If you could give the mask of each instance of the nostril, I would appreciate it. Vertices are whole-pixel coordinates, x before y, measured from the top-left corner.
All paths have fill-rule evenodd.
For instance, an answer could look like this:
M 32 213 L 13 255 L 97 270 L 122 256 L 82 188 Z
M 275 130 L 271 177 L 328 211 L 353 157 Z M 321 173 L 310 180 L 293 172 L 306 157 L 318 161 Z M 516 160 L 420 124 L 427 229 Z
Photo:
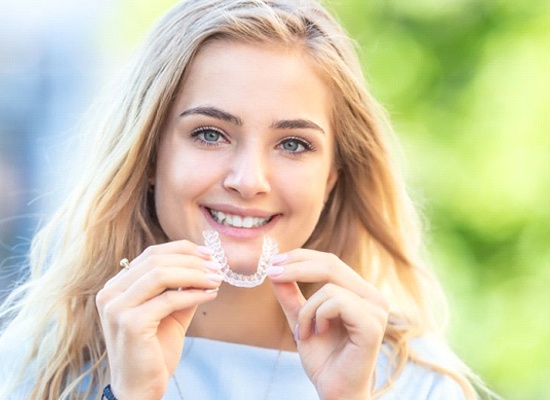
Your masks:
M 223 185 L 225 189 L 238 192 L 242 197 L 249 198 L 256 195 L 269 192 L 271 188 L 267 175 L 264 171 L 264 168 L 260 166 L 249 166 L 245 165 L 240 168 L 234 168 L 229 172 L 223 181 Z

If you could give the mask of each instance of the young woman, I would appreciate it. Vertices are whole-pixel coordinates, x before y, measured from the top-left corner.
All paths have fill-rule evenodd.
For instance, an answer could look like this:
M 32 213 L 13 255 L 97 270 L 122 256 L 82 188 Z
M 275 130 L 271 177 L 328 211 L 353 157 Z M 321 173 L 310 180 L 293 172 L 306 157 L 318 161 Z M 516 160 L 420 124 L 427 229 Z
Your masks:
M 84 169 L 80 187 L 34 242 L 29 282 L 14 292 L 3 313 L 12 317 L 0 339 L 3 363 L 0 398 L 65 399 L 267 399 L 476 399 L 473 376 L 445 345 L 436 312 L 443 302 L 438 283 L 420 259 L 420 225 L 389 151 L 390 130 L 380 109 L 367 92 L 352 43 L 331 16 L 315 1 L 277 0 L 192 0 L 176 5 L 154 28 L 101 124 L 94 118 L 92 130 L 97 142 L 92 163 Z M 276 241 L 279 254 L 266 252 L 266 237 Z M 256 281 L 242 288 L 242 281 Z

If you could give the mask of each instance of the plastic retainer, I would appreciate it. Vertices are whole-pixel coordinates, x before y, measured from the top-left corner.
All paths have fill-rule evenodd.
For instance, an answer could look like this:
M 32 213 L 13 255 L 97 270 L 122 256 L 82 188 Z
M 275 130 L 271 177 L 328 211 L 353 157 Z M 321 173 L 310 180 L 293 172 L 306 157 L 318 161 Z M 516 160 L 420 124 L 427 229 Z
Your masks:
M 212 257 L 222 266 L 220 273 L 223 277 L 224 281 L 234 286 L 238 287 L 251 288 L 259 285 L 263 283 L 267 277 L 266 272 L 267 268 L 271 265 L 269 261 L 272 257 L 278 253 L 278 247 L 277 242 L 273 239 L 268 237 L 264 237 L 262 247 L 262 252 L 258 263 L 257 270 L 254 274 L 247 275 L 233 272 L 227 262 L 227 258 L 217 231 L 210 230 L 202 232 L 205 239 L 205 245 L 213 252 Z

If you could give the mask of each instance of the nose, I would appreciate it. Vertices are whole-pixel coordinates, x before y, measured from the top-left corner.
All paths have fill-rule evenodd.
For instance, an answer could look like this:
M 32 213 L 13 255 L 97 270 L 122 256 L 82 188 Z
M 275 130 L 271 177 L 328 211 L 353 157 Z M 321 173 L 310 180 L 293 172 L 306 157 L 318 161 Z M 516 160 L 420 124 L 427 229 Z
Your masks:
M 237 152 L 230 161 L 227 173 L 224 178 L 223 183 L 224 188 L 229 191 L 238 192 L 242 198 L 251 198 L 259 194 L 268 193 L 271 189 L 269 178 L 269 167 L 267 157 L 256 149 L 242 149 L 242 151 Z

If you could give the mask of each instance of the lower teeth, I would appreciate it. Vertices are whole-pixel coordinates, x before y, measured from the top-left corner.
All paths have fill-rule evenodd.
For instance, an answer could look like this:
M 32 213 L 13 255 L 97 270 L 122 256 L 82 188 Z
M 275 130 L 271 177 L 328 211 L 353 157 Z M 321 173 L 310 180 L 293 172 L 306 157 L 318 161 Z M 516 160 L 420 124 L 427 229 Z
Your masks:
M 213 252 L 213 256 L 222 267 L 220 272 L 225 282 L 237 287 L 245 287 L 249 288 L 257 286 L 263 283 L 267 276 L 266 272 L 267 268 L 271 265 L 269 261 L 272 257 L 278 253 L 278 246 L 276 241 L 268 237 L 264 237 L 262 247 L 262 252 L 258 264 L 256 273 L 248 275 L 240 274 L 232 271 L 227 263 L 227 259 L 224 251 L 222 247 L 218 232 L 210 230 L 202 232 L 205 239 L 205 245 Z

